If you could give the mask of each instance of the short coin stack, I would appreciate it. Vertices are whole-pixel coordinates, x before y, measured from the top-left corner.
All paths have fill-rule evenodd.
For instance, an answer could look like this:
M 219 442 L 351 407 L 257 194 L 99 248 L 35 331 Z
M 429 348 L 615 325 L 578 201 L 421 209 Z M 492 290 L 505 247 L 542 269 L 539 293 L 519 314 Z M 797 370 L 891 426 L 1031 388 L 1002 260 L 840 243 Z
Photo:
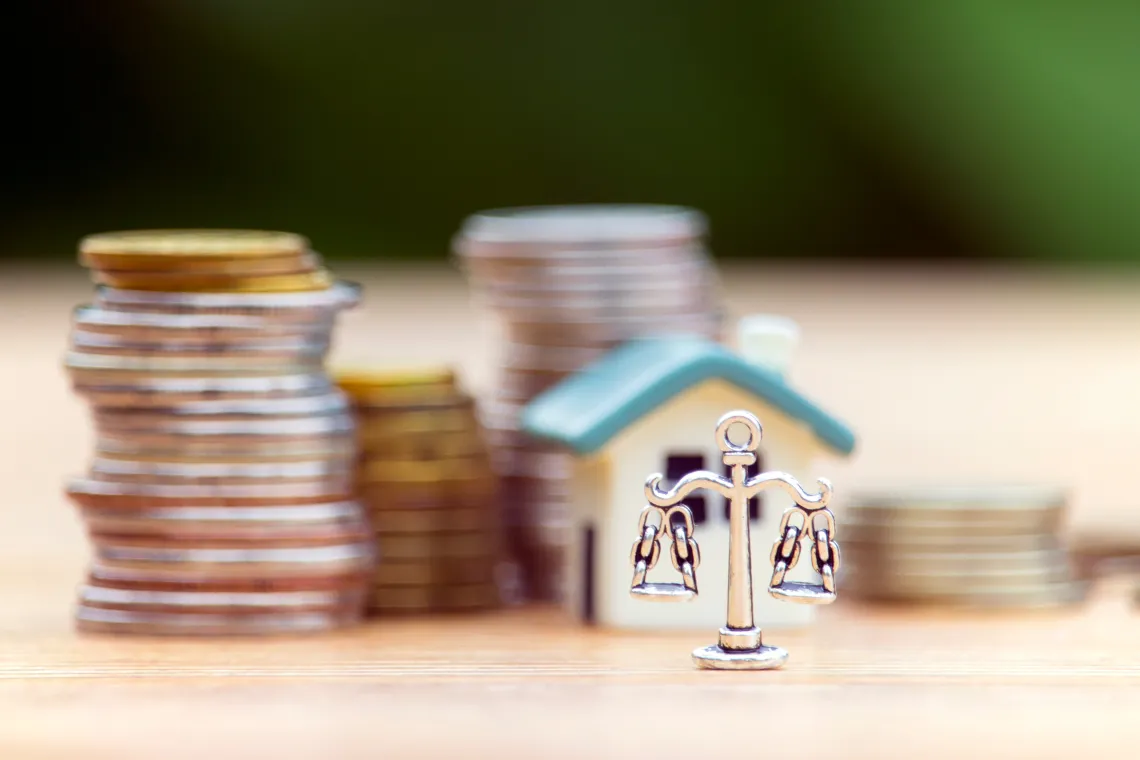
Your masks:
M 78 624 L 82 630 L 148 634 L 264 634 L 328 629 L 360 620 L 374 555 L 366 514 L 353 496 L 355 429 L 350 407 L 323 367 L 337 313 L 357 303 L 358 287 L 344 283 L 331 284 L 305 239 L 292 234 L 243 231 L 160 231 L 96 235 L 81 242 L 81 258 L 101 284 L 94 304 L 76 309 L 66 365 L 74 390 L 91 404 L 96 428 L 95 454 L 87 476 L 70 481 L 66 491 L 79 508 L 94 545 L 94 560 L 79 599 Z
M 369 596 L 369 611 L 379 615 L 440 611 L 471 611 L 496 606 L 500 599 L 497 572 L 502 552 L 502 525 L 497 485 L 472 397 L 459 390 L 453 370 L 444 369 L 407 373 L 348 370 L 335 373 L 335 379 L 352 401 L 356 411 L 360 457 L 357 481 L 359 497 L 369 510 L 381 558 Z
M 551 450 L 522 434 L 517 426 L 521 411 L 534 397 L 626 341 L 651 334 L 688 333 L 720 339 L 723 321 L 718 281 L 703 242 L 706 226 L 704 216 L 694 210 L 667 206 L 584 206 L 495 210 L 477 214 L 467 220 L 453 242 L 456 255 L 482 299 L 504 319 L 506 338 L 498 386 L 492 403 L 483 404 L 498 472 L 504 475 L 510 548 L 522 567 L 530 598 L 557 599 L 563 591 L 564 547 L 569 538 L 567 493 L 568 459 L 563 452 Z
M 1076 581 L 1060 533 L 1066 505 L 1064 494 L 1048 489 L 1009 488 L 963 489 L 908 493 L 862 498 L 840 517 L 845 568 L 840 573 L 843 587 L 859 596 L 871 600 L 977 607 L 1021 608 L 1055 606 L 1081 600 L 1085 585 Z

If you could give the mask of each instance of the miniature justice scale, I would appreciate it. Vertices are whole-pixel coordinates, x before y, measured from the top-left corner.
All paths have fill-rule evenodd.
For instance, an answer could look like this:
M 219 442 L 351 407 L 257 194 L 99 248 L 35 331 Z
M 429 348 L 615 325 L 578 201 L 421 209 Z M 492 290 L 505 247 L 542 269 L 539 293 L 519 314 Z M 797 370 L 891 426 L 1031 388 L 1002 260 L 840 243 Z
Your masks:
M 732 481 L 706 470 L 688 473 L 666 492 L 659 488 L 663 475 L 651 475 L 644 488 L 648 503 L 639 517 L 639 539 L 634 542 L 631 558 L 634 569 L 630 595 L 648 600 L 683 601 L 694 599 L 698 593 L 695 572 L 701 563 L 691 511 L 681 502 L 695 490 L 706 489 L 730 499 L 730 527 L 727 622 L 719 631 L 718 644 L 694 650 L 692 657 L 699 669 L 776 669 L 785 663 L 789 654 L 781 648 L 762 644 L 761 630 L 755 626 L 748 500 L 765 487 L 776 486 L 788 492 L 796 503 L 783 514 L 779 535 L 771 552 L 773 571 L 768 593 L 783 601 L 804 604 L 828 604 L 836 599 L 835 578 L 840 562 L 840 549 L 835 541 L 834 515 L 827 507 L 832 491 L 829 480 L 818 478 L 820 492 L 812 496 L 792 476 L 781 472 L 761 473 L 746 480 L 746 468 L 755 463 L 763 429 L 757 417 L 746 411 L 732 411 L 717 421 L 716 436 L 725 466 L 731 467 Z M 670 553 L 673 566 L 682 575 L 682 583 L 646 583 L 646 573 L 656 565 L 660 555 L 662 537 L 671 541 Z M 800 538 L 810 541 L 812 566 L 822 579 L 821 584 L 786 581 L 784 575 L 798 563 L 801 551 Z M 728 430 L 741 425 L 748 434 L 742 443 L 731 442 Z

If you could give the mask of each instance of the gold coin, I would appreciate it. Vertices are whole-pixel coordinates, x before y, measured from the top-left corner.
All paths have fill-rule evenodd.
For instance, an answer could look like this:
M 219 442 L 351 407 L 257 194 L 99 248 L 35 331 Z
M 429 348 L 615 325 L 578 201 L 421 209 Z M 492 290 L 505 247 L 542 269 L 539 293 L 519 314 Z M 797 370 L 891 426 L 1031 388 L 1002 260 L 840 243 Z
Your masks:
M 369 484 L 382 483 L 390 484 L 405 483 L 432 482 L 451 480 L 476 479 L 486 477 L 490 471 L 489 462 L 480 458 L 458 458 L 454 459 L 437 459 L 430 461 L 367 461 L 362 464 L 359 475 L 361 481 Z
M 479 507 L 484 507 L 496 498 L 498 491 L 498 481 L 488 475 L 474 479 L 394 484 L 357 484 L 358 495 L 372 513 L 379 511 Z
M 250 259 L 247 263 L 258 265 L 240 269 L 231 265 L 229 271 L 213 271 L 197 266 L 166 270 L 113 270 L 103 269 L 95 271 L 93 278 L 98 284 L 132 290 L 169 291 L 214 289 L 227 292 L 232 284 L 259 278 L 295 276 L 321 270 L 320 260 L 310 256 L 287 259 Z M 218 262 L 206 260 L 215 269 L 219 269 L 218 264 L 246 263 L 246 260 L 229 261 L 225 260 Z
M 491 558 L 497 555 L 501 542 L 498 536 L 490 531 L 473 532 L 452 534 L 386 535 L 379 538 L 379 550 L 382 561 Z
M 488 454 L 486 446 L 479 436 L 471 434 L 462 434 L 445 436 L 420 434 L 401 437 L 387 437 L 384 441 L 366 440 L 361 442 L 362 458 L 367 461 L 373 460 L 406 461 L 427 461 L 440 459 L 481 458 L 486 462 Z
M 377 535 L 381 537 L 396 534 L 415 534 L 478 531 L 490 530 L 500 524 L 501 518 L 496 508 L 489 506 L 480 507 L 398 510 L 376 509 L 369 512 L 370 521 Z
M 453 586 L 408 586 L 376 587 L 371 590 L 368 605 L 371 612 L 390 613 L 434 610 L 447 611 L 493 607 L 500 603 L 500 591 L 495 583 L 477 583 Z
M 380 562 L 376 568 L 373 578 L 373 584 L 377 587 L 402 586 L 456 585 L 478 583 L 489 583 L 494 581 L 497 563 L 483 558 L 476 559 L 420 560 Z
M 357 418 L 361 444 L 365 446 L 383 446 L 411 436 L 418 436 L 440 441 L 457 435 L 468 435 L 482 432 L 479 423 L 471 409 L 407 410 L 403 412 L 378 416 L 363 412 L 357 407 Z
M 169 292 L 232 293 L 284 293 L 328 290 L 334 281 L 326 270 L 320 269 L 310 272 L 291 274 L 224 278 L 202 277 L 191 274 L 176 277 L 155 279 L 148 274 L 121 274 L 98 273 L 95 279 L 101 284 L 123 290 Z
M 137 230 L 95 234 L 85 237 L 79 244 L 80 260 L 86 264 L 89 256 L 96 256 L 103 260 L 113 256 L 127 259 L 140 256 L 153 257 L 178 257 L 182 256 L 230 258 L 245 257 L 255 258 L 300 255 L 308 251 L 311 245 L 305 237 L 292 233 L 272 231 L 244 230 L 178 229 L 172 230 Z
M 146 275 L 156 277 L 175 277 L 192 272 L 196 276 L 213 276 L 226 277 L 294 273 L 311 271 L 320 267 L 323 260 L 319 254 L 311 251 L 306 252 L 260 257 L 239 256 L 233 257 L 191 255 L 181 256 L 144 255 L 134 256 L 90 254 L 84 257 L 84 263 L 105 273 Z
M 331 372 L 333 380 L 361 407 L 399 408 L 408 404 L 446 404 L 453 400 L 461 402 L 462 396 L 457 389 L 455 371 L 449 368 L 442 367 L 406 370 L 387 370 L 360 368 L 342 368 Z

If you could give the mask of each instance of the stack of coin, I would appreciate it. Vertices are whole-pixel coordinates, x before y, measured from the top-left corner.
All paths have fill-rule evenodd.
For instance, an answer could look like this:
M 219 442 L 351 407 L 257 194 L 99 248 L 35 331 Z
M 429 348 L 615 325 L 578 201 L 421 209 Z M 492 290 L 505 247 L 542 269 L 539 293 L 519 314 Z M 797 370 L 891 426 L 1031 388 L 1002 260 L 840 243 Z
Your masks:
M 1066 506 L 1065 493 L 1048 489 L 1002 487 L 973 490 L 964 488 L 908 493 L 899 492 L 859 499 L 848 511 L 840 527 L 844 567 L 840 574 L 843 588 L 869 600 L 979 607 L 1023 608 L 1061 605 L 1082 599 L 1086 585 L 1076 580 L 1061 532 Z
M 502 552 L 502 527 L 497 484 L 473 399 L 459 388 L 452 369 L 397 372 L 346 369 L 333 375 L 344 392 L 351 398 L 357 417 L 359 459 L 357 481 L 358 495 L 369 511 L 381 558 L 369 596 L 369 611 L 379 615 L 436 611 L 471 611 L 496 606 L 500 599 L 497 572 Z
M 75 391 L 91 405 L 96 429 L 95 453 L 87 475 L 70 482 L 66 491 L 80 510 L 94 545 L 94 560 L 79 599 L 78 624 L 82 630 L 153 634 L 257 634 L 328 629 L 360 620 L 375 554 L 366 515 L 354 496 L 355 428 L 350 406 L 323 367 L 337 313 L 359 301 L 358 287 L 347 283 L 323 284 L 321 271 L 263 274 L 311 266 L 313 258 L 303 237 L 281 233 L 176 231 L 98 235 L 81 242 L 81 261 L 99 270 L 96 302 L 76 309 L 66 366 Z
M 510 549 L 521 567 L 527 595 L 535 599 L 558 599 L 563 593 L 564 546 L 568 540 L 568 456 L 530 439 L 518 429 L 519 413 L 534 397 L 621 344 L 638 337 L 666 333 L 689 333 L 721 339 L 723 319 L 717 278 L 704 245 L 706 219 L 695 210 L 666 206 L 584 206 L 495 210 L 469 217 L 452 244 L 458 260 L 486 304 L 503 317 L 506 338 L 497 390 L 483 408 L 498 471 L 504 476 Z

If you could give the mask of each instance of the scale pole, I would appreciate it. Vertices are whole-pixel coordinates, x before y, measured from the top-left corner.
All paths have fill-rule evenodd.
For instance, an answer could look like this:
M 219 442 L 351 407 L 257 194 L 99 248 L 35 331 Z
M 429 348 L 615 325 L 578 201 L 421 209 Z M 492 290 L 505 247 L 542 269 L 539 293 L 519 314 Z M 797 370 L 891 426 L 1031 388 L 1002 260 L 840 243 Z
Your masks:
M 727 628 L 735 630 L 749 630 L 754 628 L 754 606 L 748 502 L 744 488 L 745 467 L 740 464 L 731 464 L 733 486 L 729 518 L 730 523 L 727 616 Z M 729 460 L 731 454 L 724 457 Z

